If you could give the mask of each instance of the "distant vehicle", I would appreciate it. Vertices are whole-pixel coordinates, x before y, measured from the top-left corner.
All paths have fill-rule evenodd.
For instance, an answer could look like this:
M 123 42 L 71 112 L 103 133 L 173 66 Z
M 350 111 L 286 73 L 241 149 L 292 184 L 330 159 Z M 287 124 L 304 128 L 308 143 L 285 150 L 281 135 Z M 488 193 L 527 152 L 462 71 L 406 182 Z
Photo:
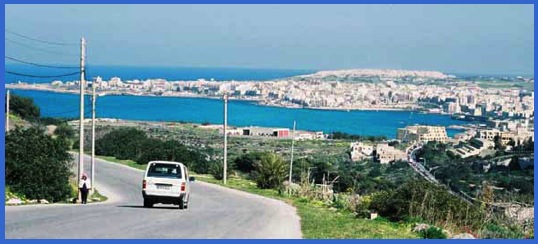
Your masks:
M 144 207 L 151 208 L 155 203 L 179 205 L 179 209 L 187 209 L 190 198 L 190 182 L 195 181 L 194 177 L 189 177 L 189 173 L 187 167 L 181 163 L 177 162 L 159 161 L 150 161 L 147 166 L 142 185 L 142 193 L 144 200 Z

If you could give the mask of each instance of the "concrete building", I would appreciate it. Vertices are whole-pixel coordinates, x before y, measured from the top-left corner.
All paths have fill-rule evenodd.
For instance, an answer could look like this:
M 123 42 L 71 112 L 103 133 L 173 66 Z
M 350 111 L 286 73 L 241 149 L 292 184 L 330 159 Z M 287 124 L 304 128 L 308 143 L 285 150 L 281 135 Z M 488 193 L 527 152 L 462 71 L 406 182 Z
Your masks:
M 449 139 L 445 127 L 439 126 L 425 126 L 418 125 L 414 126 L 406 126 L 408 127 L 398 129 L 397 135 L 397 139 L 403 142 L 417 142 L 422 141 L 420 142 L 436 141 L 446 143 Z
M 515 134 L 513 132 L 505 131 L 501 131 L 497 129 L 482 129 L 477 131 L 477 133 L 476 138 L 483 139 L 491 141 L 494 141 L 495 136 L 499 136 L 501 139 L 503 144 L 505 144 L 509 142 L 511 138 L 515 138 Z
M 456 113 L 460 113 L 461 111 L 460 106 L 458 102 L 451 102 L 447 104 L 447 113 L 452 114 Z
M 242 128 L 242 135 L 247 136 L 267 136 L 278 137 L 282 138 L 291 136 L 290 135 L 290 130 L 286 128 L 272 128 L 252 127 Z
M 491 140 L 481 139 L 476 138 L 471 140 L 470 139 L 469 143 L 457 148 L 451 149 L 449 151 L 462 158 L 465 158 L 473 156 L 477 156 L 484 152 L 488 150 L 490 150 L 494 147 L 494 143 Z
M 376 149 L 376 159 L 382 164 L 387 164 L 391 162 L 398 161 L 398 160 L 407 161 L 407 154 L 403 151 L 397 149 L 393 147 L 388 145 L 388 143 L 380 143 L 382 144 L 377 144 Z
M 354 161 L 358 161 L 367 158 L 371 157 L 373 155 L 374 147 L 373 145 L 368 145 L 361 142 L 354 142 L 356 143 L 351 143 L 350 147 L 351 151 L 351 159 Z

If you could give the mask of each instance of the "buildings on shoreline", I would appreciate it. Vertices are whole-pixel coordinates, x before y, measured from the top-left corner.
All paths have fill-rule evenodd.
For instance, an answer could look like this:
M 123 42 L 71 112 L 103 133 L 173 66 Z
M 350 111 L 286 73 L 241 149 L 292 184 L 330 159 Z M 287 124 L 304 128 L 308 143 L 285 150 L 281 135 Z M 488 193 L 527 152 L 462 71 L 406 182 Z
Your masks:
M 455 118 L 469 119 L 478 118 L 529 118 L 534 116 L 534 92 L 518 88 L 482 88 L 471 81 L 463 81 L 449 75 L 433 71 L 375 70 L 342 70 L 340 71 L 321 71 L 313 74 L 268 81 L 220 81 L 199 79 L 194 81 L 168 81 L 164 79 L 130 80 L 125 81 L 118 77 L 113 77 L 106 81 L 98 77 L 93 81 L 88 82 L 88 91 L 94 83 L 99 93 L 141 95 L 220 98 L 227 93 L 231 99 L 255 101 L 262 105 L 286 107 L 344 110 L 419 110 L 430 113 L 441 113 L 455 115 Z M 54 81 L 48 84 L 7 84 L 6 88 L 34 89 L 51 90 L 62 92 L 77 92 L 79 88 L 79 81 Z M 531 79 L 517 82 L 535 82 Z

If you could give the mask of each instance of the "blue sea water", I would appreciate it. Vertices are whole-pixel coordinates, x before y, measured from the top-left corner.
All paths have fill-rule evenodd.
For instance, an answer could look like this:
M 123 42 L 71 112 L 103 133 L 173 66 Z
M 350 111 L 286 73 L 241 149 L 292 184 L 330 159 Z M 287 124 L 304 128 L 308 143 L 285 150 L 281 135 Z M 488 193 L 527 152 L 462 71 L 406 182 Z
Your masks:
M 423 114 L 399 111 L 335 111 L 270 107 L 260 106 L 246 101 L 229 101 L 229 124 L 235 126 L 258 126 L 291 128 L 295 119 L 298 130 L 313 130 L 327 133 L 338 131 L 352 134 L 385 136 L 395 139 L 397 128 L 413 124 L 440 125 L 444 126 L 465 124 L 465 122 L 453 120 L 449 116 L 430 114 Z M 222 124 L 223 118 L 222 110 L 224 105 L 221 100 L 197 98 L 150 97 L 133 96 L 104 96 L 97 99 L 97 117 L 153 121 L 181 121 L 197 123 L 208 122 L 214 124 Z M 231 68 L 195 68 L 151 67 L 95 66 L 89 65 L 87 71 L 87 77 L 101 76 L 105 81 L 116 75 L 124 80 L 133 79 L 162 78 L 169 80 L 194 80 L 203 78 L 208 80 L 212 78 L 216 80 L 267 80 L 306 74 L 316 72 L 312 70 L 245 69 Z M 42 116 L 73 118 L 79 118 L 79 96 L 75 94 L 65 94 L 37 91 L 14 90 L 12 94 L 31 97 L 41 109 Z M 13 64 L 7 64 L 5 69 L 20 73 L 38 75 L 52 75 L 73 72 L 69 69 L 52 69 Z M 27 78 L 14 75 L 6 74 L 6 83 L 12 83 L 20 80 L 30 83 L 50 82 L 57 79 L 51 78 Z M 78 80 L 78 75 L 73 75 L 60 80 Z M 448 130 L 450 136 L 460 132 L 456 130 Z M 85 100 L 89 106 L 90 98 Z M 90 111 L 88 106 L 84 111 Z
M 413 113 L 406 111 L 336 111 L 286 108 L 261 106 L 245 101 L 229 101 L 228 112 L 228 124 L 235 126 L 257 126 L 291 128 L 295 119 L 297 123 L 297 130 L 303 130 L 322 131 L 326 133 L 337 131 L 353 134 L 384 136 L 395 139 L 397 129 L 412 124 L 440 125 L 444 126 L 466 124 L 462 121 L 452 120 L 449 116 L 430 114 Z M 223 100 L 198 98 L 154 97 L 132 96 L 101 96 L 96 100 L 96 113 L 99 118 L 114 118 L 132 120 L 159 121 L 181 121 L 199 123 L 223 124 Z M 79 95 L 38 91 L 18 90 L 12 90 L 13 94 L 34 98 L 35 103 L 40 107 L 42 116 L 49 117 L 78 118 Z M 85 111 L 90 111 L 90 100 L 88 96 Z M 453 136 L 458 130 L 448 130 L 449 135 Z M 86 113 L 88 118 L 91 113 Z
M 315 70 L 266 69 L 230 68 L 202 68 L 180 67 L 147 67 L 125 66 L 94 66 L 90 65 L 86 67 L 86 79 L 90 80 L 94 77 L 99 76 L 106 80 L 116 76 L 124 80 L 129 80 L 140 79 L 138 80 L 161 78 L 171 81 L 178 80 L 191 80 L 204 79 L 209 80 L 214 79 L 218 81 L 231 80 L 241 81 L 250 80 L 257 80 L 261 81 L 314 73 Z M 74 69 L 54 69 L 24 65 L 14 64 L 6 64 L 6 70 L 23 74 L 31 74 L 37 76 L 52 76 L 72 73 L 78 71 L 78 68 Z M 6 83 L 15 83 L 19 81 L 23 81 L 29 83 L 44 83 L 56 80 L 70 81 L 79 79 L 80 75 L 77 74 L 61 78 L 50 78 L 26 77 L 10 74 L 6 74 Z

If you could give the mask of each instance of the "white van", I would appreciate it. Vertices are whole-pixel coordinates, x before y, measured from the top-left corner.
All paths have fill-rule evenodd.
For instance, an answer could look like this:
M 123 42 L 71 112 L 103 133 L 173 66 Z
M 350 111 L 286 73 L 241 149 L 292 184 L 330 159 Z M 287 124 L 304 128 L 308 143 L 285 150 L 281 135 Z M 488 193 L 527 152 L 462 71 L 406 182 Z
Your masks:
M 194 177 L 189 177 L 188 169 L 183 164 L 178 162 L 158 161 L 150 161 L 147 166 L 142 185 L 142 193 L 144 200 L 144 207 L 151 208 L 155 203 L 179 205 L 179 209 L 187 209 L 190 197 L 190 182 L 195 180 Z

